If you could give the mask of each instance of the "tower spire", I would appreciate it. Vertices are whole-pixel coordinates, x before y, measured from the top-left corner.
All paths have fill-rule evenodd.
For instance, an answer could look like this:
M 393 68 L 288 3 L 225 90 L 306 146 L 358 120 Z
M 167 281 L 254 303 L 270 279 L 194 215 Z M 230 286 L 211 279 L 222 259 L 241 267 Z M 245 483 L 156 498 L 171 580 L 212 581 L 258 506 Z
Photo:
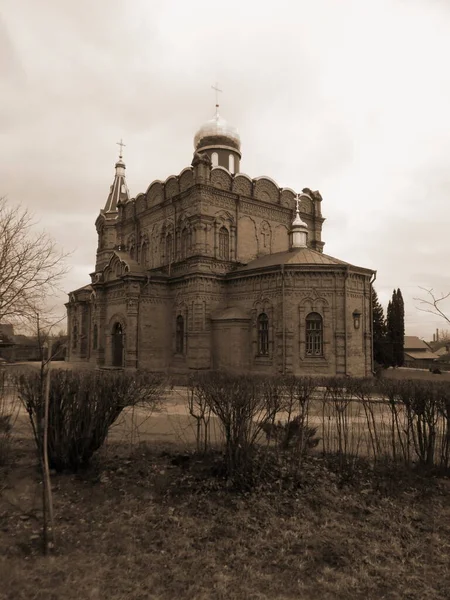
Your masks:
M 120 148 L 119 158 L 115 164 L 115 176 L 113 180 L 103 213 L 117 213 L 117 206 L 119 202 L 125 202 L 129 200 L 129 191 L 126 183 L 125 172 L 126 167 L 123 161 L 123 148 L 125 145 L 121 139 L 117 144 Z

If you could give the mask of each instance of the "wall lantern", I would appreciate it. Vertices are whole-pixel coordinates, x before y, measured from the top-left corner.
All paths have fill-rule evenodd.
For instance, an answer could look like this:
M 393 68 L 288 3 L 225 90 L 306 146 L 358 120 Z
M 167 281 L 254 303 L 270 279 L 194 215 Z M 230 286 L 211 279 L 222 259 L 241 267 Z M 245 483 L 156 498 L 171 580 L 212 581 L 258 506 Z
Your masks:
M 355 329 L 359 329 L 360 327 L 361 316 L 361 312 L 359 310 L 355 309 L 355 310 L 353 313 L 354 327 Z

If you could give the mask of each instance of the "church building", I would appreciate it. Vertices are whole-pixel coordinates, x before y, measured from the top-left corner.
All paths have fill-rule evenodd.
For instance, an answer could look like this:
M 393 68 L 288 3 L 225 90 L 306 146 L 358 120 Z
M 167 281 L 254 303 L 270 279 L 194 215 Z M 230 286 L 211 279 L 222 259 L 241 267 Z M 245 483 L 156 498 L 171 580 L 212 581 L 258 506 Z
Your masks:
M 131 199 L 127 187 L 122 150 L 115 166 L 115 176 L 105 205 L 95 222 L 98 238 L 95 272 L 91 273 L 91 283 L 70 293 L 67 306 L 69 339 L 67 360 L 100 368 L 135 368 L 181 374 L 201 370 L 221 369 L 245 373 L 272 374 L 369 376 L 372 372 L 371 291 L 374 271 L 352 265 L 323 253 L 322 234 L 322 198 L 319 192 L 304 188 L 301 193 L 279 186 L 267 176 L 252 178 L 241 172 L 241 142 L 238 132 L 223 119 L 216 106 L 216 115 L 200 127 L 194 138 L 194 155 L 190 166 L 162 181 L 153 181 L 145 192 Z

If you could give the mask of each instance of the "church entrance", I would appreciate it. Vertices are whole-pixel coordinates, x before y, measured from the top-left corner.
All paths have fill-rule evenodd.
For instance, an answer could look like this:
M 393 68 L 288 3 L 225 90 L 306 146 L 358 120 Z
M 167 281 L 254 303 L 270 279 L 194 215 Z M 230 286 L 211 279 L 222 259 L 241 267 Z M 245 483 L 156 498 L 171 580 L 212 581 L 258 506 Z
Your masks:
M 112 366 L 117 367 L 123 367 L 124 357 L 123 329 L 121 323 L 116 323 L 113 328 L 112 335 Z

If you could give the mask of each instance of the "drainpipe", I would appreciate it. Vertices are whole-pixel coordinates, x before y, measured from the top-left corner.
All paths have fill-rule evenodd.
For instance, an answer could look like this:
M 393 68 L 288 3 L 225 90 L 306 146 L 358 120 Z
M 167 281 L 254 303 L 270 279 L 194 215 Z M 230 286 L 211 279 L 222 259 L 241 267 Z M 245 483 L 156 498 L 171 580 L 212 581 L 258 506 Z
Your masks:
M 284 263 L 281 267 L 282 287 L 282 375 L 285 375 L 286 371 L 286 342 L 285 319 L 285 278 Z
M 348 346 L 348 340 L 347 321 L 348 323 L 347 314 L 347 282 L 349 274 L 349 268 L 347 265 L 345 274 L 344 285 L 344 347 L 345 345 L 344 352 L 344 372 L 347 376 L 347 366 L 348 358 L 347 360 Z
M 371 344 L 371 366 L 372 366 L 371 370 L 373 375 L 375 375 L 374 362 L 374 346 L 373 323 L 373 285 L 376 279 L 377 274 L 376 270 L 373 274 L 373 278 L 370 282 L 370 307 L 369 311 L 370 317 L 370 322 Z

